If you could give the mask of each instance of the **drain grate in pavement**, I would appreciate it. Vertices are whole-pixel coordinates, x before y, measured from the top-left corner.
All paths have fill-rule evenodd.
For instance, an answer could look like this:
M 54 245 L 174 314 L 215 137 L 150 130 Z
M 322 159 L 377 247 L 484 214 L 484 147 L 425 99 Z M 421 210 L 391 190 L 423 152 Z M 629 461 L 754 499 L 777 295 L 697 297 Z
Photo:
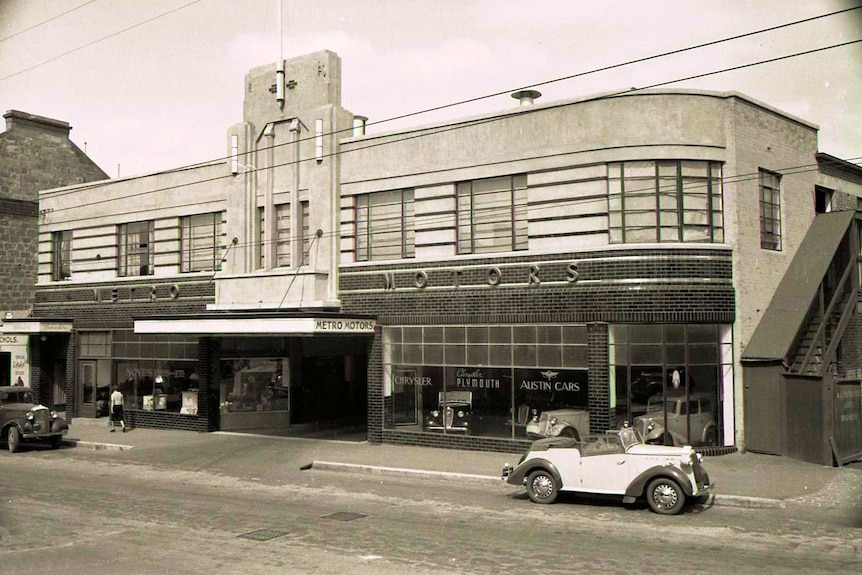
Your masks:
M 238 538 L 243 538 L 258 541 L 268 541 L 288 534 L 290 532 L 268 529 L 260 529 L 238 535 Z
M 325 518 L 333 519 L 346 522 L 351 521 L 358 519 L 367 517 L 367 515 L 358 513 L 344 512 L 338 512 L 323 516 Z

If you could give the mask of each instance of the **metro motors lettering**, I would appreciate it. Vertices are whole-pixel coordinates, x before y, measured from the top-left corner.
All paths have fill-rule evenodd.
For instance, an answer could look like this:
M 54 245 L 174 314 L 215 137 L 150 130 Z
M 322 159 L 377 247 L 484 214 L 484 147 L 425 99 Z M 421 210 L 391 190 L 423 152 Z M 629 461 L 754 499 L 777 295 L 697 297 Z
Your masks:
M 485 270 L 484 277 L 485 283 L 490 286 L 497 286 L 502 283 L 503 273 L 499 267 L 490 267 Z M 429 279 L 428 272 L 424 270 L 414 271 L 412 288 L 423 289 L 429 286 Z M 566 283 L 574 284 L 580 279 L 577 262 L 573 262 L 566 265 L 565 276 Z M 541 284 L 539 265 L 531 264 L 527 274 L 527 285 L 536 286 Z M 395 272 L 385 272 L 383 276 L 383 290 L 395 290 Z M 457 269 L 451 271 L 451 286 L 456 288 L 462 287 L 461 278 L 463 270 Z
M 375 322 L 372 320 L 316 320 L 315 326 L 316 330 L 325 331 L 364 331 L 373 330 L 375 327 Z

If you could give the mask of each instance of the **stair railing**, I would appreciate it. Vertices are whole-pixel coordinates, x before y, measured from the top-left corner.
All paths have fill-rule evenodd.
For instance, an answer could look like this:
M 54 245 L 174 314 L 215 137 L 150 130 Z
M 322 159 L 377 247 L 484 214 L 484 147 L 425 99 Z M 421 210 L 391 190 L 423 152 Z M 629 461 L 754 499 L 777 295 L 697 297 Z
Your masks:
M 828 306 L 822 315 L 817 331 L 799 367 L 799 373 L 805 373 L 817 342 L 822 342 L 820 347 L 822 354 L 818 375 L 822 375 L 822 370 L 831 362 L 831 354 L 835 353 L 841 334 L 846 326 L 853 311 L 853 306 L 848 305 L 842 314 L 838 327 L 830 340 L 828 350 L 823 352 L 825 341 L 825 330 L 830 318 L 839 302 L 843 300 L 846 292 L 846 282 L 853 276 L 854 280 L 851 293 L 851 303 L 859 291 L 858 283 L 851 272 L 857 268 L 857 258 L 851 258 L 838 283 Z M 822 293 L 822 287 L 817 293 Z

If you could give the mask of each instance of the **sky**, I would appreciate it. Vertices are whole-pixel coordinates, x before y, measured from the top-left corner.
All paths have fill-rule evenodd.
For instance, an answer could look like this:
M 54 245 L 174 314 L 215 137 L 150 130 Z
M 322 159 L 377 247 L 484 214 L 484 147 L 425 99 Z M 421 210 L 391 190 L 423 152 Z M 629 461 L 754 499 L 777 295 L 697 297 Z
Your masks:
M 282 0 L 281 45 L 279 49 L 279 0 L 0 0 L 0 113 L 12 109 L 66 121 L 72 126 L 71 138 L 111 177 L 138 175 L 225 157 L 227 127 L 242 121 L 243 82 L 248 69 L 287 58 L 328 48 L 342 58 L 342 105 L 353 113 L 369 117 L 368 133 L 388 131 L 516 107 L 509 91 L 576 75 L 580 77 L 539 85 L 541 103 L 658 84 L 862 39 L 862 0 L 651 0 Z M 858 43 L 662 86 L 670 88 L 737 91 L 819 126 L 819 151 L 862 164 L 862 42 Z M 855 7 L 860 9 L 773 31 L 592 74 L 585 72 Z M 504 94 L 396 121 L 386 119 L 500 92 Z

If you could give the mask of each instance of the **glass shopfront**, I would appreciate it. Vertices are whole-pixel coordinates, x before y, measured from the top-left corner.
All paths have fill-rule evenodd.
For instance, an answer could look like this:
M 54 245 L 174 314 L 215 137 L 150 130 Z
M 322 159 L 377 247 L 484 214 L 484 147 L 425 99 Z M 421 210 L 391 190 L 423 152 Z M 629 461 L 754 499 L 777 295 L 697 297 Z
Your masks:
M 198 339 L 193 336 L 136 334 L 130 328 L 98 331 L 80 331 L 78 335 L 78 393 L 80 413 L 86 416 L 99 417 L 108 415 L 108 400 L 113 384 L 123 393 L 125 408 L 131 410 L 160 411 L 196 415 L 198 408 Z
M 611 413 L 616 415 L 615 425 L 622 425 L 626 421 L 633 423 L 649 442 L 667 444 L 720 445 L 723 432 L 724 382 L 732 383 L 732 351 L 731 326 L 710 324 L 668 325 L 610 325 Z
M 124 402 L 127 408 L 148 411 L 160 411 L 196 415 L 198 406 L 198 337 L 171 335 L 146 335 L 136 334 L 131 330 L 113 330 L 111 341 L 111 354 L 113 362 L 113 381 L 124 396 Z
M 570 408 L 586 412 L 588 406 L 587 331 L 585 325 L 538 324 L 509 326 L 491 325 L 461 326 L 405 326 L 384 328 L 384 390 L 391 398 L 391 412 L 386 415 L 387 428 L 411 429 L 438 433 L 506 438 L 525 438 L 527 425 L 547 410 Z

